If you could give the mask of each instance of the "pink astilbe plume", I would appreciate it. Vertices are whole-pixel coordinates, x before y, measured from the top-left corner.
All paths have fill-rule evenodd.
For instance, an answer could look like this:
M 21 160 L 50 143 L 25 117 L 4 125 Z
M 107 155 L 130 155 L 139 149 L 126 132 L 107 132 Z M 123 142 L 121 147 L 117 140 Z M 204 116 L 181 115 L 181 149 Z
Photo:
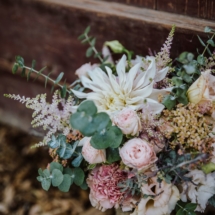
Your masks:
M 175 30 L 175 27 L 174 24 L 165 42 L 162 47 L 160 52 L 156 55 L 156 62 L 157 70 L 162 70 L 160 69 L 164 68 L 172 61 L 170 57 L 170 53 L 171 45 L 172 43 Z
M 43 141 L 35 145 L 38 146 L 46 145 L 51 138 L 51 135 L 56 133 L 57 132 L 61 132 L 65 135 L 66 135 L 70 132 L 71 128 L 69 121 L 71 113 L 72 113 L 72 109 L 74 102 L 73 103 L 73 98 L 70 96 L 67 100 L 60 98 L 59 93 L 59 91 L 55 91 L 55 92 L 52 99 L 52 103 L 50 104 L 46 102 L 46 94 L 42 94 L 38 95 L 34 98 L 29 98 L 21 97 L 18 95 L 7 95 L 7 97 L 14 99 L 26 104 L 26 107 L 35 111 L 33 113 L 32 115 L 33 119 L 31 123 L 33 127 L 38 127 L 42 126 L 44 130 L 49 130 L 45 136 L 44 137 Z

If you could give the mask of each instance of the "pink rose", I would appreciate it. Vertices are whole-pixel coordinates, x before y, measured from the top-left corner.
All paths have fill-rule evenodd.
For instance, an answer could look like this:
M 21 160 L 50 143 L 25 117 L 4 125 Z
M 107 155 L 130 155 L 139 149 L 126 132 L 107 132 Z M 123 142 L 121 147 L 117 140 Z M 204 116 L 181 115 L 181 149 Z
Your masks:
M 85 63 L 87 64 L 83 64 L 80 68 L 78 68 L 75 73 L 80 79 L 82 75 L 83 76 L 87 76 L 88 78 L 88 76 L 87 72 L 93 70 L 96 66 L 97 68 L 97 64 L 90 65 L 92 64 L 88 63 Z
M 116 113 L 113 117 L 113 121 L 115 125 L 116 125 L 122 130 L 123 134 L 133 135 L 133 136 L 138 134 L 141 129 L 141 126 L 140 119 L 135 111 L 130 108 L 124 108 L 124 109 Z
M 82 154 L 85 160 L 91 164 L 100 163 L 105 162 L 106 160 L 106 154 L 105 150 L 100 150 L 96 149 L 91 146 L 90 141 L 91 138 L 89 137 L 85 137 L 80 141 L 79 145 L 83 145 L 82 152 Z
M 125 144 L 119 151 L 121 157 L 124 164 L 130 167 L 137 169 L 138 171 L 142 170 L 146 170 L 148 168 L 157 161 L 156 153 L 155 152 L 152 146 L 147 142 L 146 141 L 139 138 L 134 138 L 125 143 Z

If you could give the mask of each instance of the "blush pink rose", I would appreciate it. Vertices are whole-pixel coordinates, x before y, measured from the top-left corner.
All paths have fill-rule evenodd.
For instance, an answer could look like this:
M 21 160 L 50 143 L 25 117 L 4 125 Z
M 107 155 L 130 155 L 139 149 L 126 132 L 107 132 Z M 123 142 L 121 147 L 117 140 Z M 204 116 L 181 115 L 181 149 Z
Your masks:
M 87 76 L 88 78 L 88 76 L 87 72 L 92 70 L 99 65 L 95 64 L 91 65 L 90 63 L 85 63 L 87 64 L 83 64 L 80 68 L 78 68 L 75 73 L 80 79 L 82 75 L 83 76 Z
M 156 153 L 155 152 L 152 146 L 147 142 L 146 141 L 139 138 L 134 138 L 125 143 L 125 144 L 119 151 L 123 163 L 128 166 L 134 168 L 138 170 L 138 171 L 145 170 L 148 168 L 157 161 Z
M 106 151 L 104 150 L 100 150 L 96 149 L 91 146 L 90 141 L 91 138 L 89 137 L 85 137 L 80 141 L 79 145 L 83 145 L 82 152 L 82 154 L 85 160 L 91 164 L 101 163 L 106 161 Z
M 133 136 L 138 134 L 141 129 L 141 126 L 140 119 L 135 111 L 130 108 L 124 108 L 124 109 L 118 112 L 114 115 L 112 121 L 113 119 L 114 124 L 116 125 L 122 130 L 123 134 L 131 135 Z

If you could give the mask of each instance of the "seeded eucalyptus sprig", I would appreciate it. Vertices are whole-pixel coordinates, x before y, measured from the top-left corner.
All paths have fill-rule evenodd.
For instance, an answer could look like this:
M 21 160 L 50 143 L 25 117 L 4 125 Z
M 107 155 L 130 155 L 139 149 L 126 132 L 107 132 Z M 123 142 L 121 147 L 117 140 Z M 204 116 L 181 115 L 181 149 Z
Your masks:
M 15 75 L 19 68 L 21 69 L 21 76 L 26 76 L 28 81 L 32 73 L 35 73 L 36 75 L 35 79 L 33 80 L 37 80 L 38 77 L 41 76 L 45 79 L 45 89 L 48 81 L 52 83 L 53 85 L 51 91 L 52 93 L 53 91 L 55 86 L 57 86 L 61 88 L 61 95 L 64 99 L 65 98 L 67 93 L 71 93 L 72 92 L 68 89 L 67 88 L 66 84 L 60 84 L 60 82 L 62 79 L 64 75 L 64 74 L 62 71 L 55 80 L 49 77 L 50 76 L 52 72 L 51 72 L 47 75 L 43 74 L 43 71 L 47 68 L 45 67 L 44 67 L 38 71 L 36 69 L 35 71 L 36 61 L 34 60 L 32 61 L 32 65 L 31 67 L 25 66 L 24 61 L 24 59 L 20 56 L 16 56 L 15 58 L 15 62 L 12 68 L 12 73 Z
M 102 58 L 102 54 L 100 52 L 99 53 L 95 47 L 96 42 L 96 38 L 88 35 L 90 31 L 90 26 L 88 26 L 85 30 L 83 34 L 78 37 L 79 41 L 80 40 L 82 41 L 80 42 L 84 44 L 87 43 L 91 46 L 87 49 L 86 53 L 86 57 L 91 57 L 94 53 L 94 58 L 98 58 L 102 64 L 103 63 L 105 62 L 105 59 Z
M 206 59 L 205 54 L 207 50 L 207 53 L 211 56 L 213 55 L 209 47 L 210 47 L 210 46 L 214 48 L 215 46 L 214 38 L 215 34 L 215 30 L 208 27 L 205 27 L 204 32 L 207 33 L 211 34 L 213 35 L 209 38 L 210 39 L 206 41 L 206 43 L 200 38 L 201 37 L 197 35 L 198 38 L 202 46 L 205 47 L 201 55 L 200 53 L 197 58 L 197 62 L 201 65 L 204 66 L 206 62 Z

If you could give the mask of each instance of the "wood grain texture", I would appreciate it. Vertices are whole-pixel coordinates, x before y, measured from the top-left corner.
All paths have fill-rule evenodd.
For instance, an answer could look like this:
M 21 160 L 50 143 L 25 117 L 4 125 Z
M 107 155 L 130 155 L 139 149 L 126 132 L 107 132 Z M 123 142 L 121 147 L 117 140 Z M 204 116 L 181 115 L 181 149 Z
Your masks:
M 68 83 L 71 83 L 75 78 L 74 71 L 83 64 L 89 62 L 96 62 L 93 58 L 89 59 L 85 57 L 86 45 L 82 45 L 77 39 L 87 26 L 91 26 L 91 34 L 97 38 L 97 42 L 96 47 L 100 50 L 105 41 L 117 39 L 128 49 L 140 55 L 147 55 L 149 47 L 154 51 L 158 52 L 169 33 L 172 24 L 176 24 L 177 27 L 172 50 L 172 58 L 176 57 L 183 51 L 187 50 L 195 53 L 197 47 L 201 48 L 197 38 L 195 35 L 198 34 L 205 38 L 205 36 L 202 32 L 205 26 L 215 27 L 214 22 L 203 20 L 156 11 L 143 8 L 139 8 L 115 3 L 109 3 L 101 1 L 87 0 L 65 0 L 61 1 L 53 0 L 0 0 L 0 94 L 7 93 L 12 93 L 24 95 L 32 97 L 45 90 L 40 82 L 26 83 L 26 79 L 9 74 L 16 55 L 20 55 L 24 57 L 26 65 L 31 65 L 32 59 L 37 59 L 37 64 L 36 69 L 40 69 L 44 66 L 48 66 L 47 73 L 53 71 L 54 78 L 62 71 L 64 72 Z M 30 115 L 24 106 L 1 96 L 0 99 L 0 119 L 5 121 L 11 124 L 10 115 L 18 122 L 29 119 Z M 28 117 L 24 115 L 28 113 Z
M 156 0 L 105 0 L 108 2 L 116 2 L 125 4 L 130 5 L 141 7 L 143 7 L 151 9 L 156 9 Z
M 210 20 L 214 20 L 215 18 L 215 1 L 213 0 L 157 0 L 157 10 L 162 11 L 170 12 L 172 13 L 186 15 Z

